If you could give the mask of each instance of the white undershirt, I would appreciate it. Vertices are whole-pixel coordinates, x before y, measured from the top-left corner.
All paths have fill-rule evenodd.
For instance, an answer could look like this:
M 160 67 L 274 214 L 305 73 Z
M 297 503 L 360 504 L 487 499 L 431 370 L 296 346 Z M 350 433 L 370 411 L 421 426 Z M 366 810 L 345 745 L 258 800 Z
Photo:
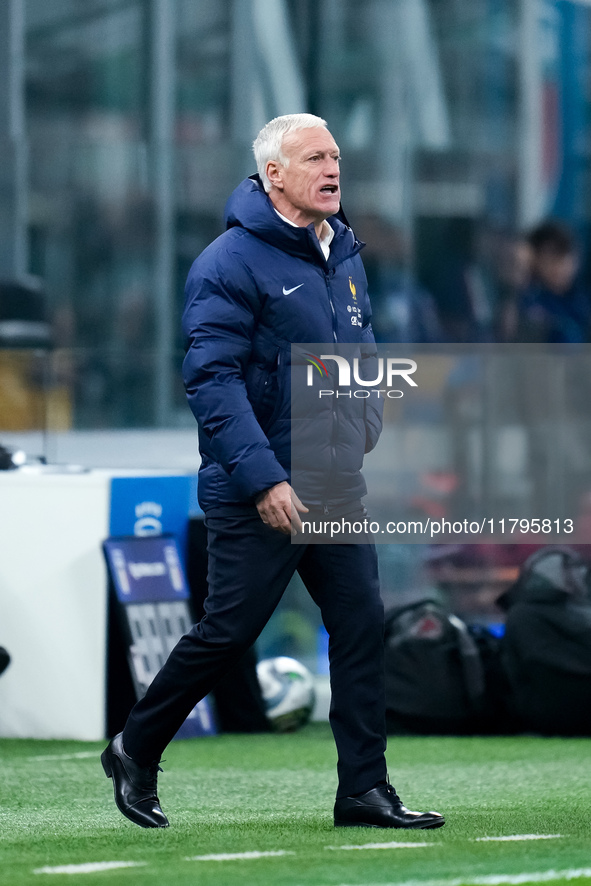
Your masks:
M 319 244 L 325 258 L 325 260 L 328 260 L 330 253 L 330 245 L 334 237 L 334 231 L 325 219 L 324 219 L 321 230 L 321 236 L 319 239 Z M 273 207 L 278 216 L 286 223 L 294 227 L 299 227 L 299 226 L 283 215 L 274 207 Z

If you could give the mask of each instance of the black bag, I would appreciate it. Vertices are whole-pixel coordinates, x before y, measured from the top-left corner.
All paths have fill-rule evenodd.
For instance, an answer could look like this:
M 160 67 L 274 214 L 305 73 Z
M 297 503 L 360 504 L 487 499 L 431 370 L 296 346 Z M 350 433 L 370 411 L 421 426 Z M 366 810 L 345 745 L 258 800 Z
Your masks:
M 510 685 L 510 703 L 521 728 L 549 735 L 591 735 L 591 607 L 589 566 L 575 550 L 566 547 L 549 546 L 536 552 L 525 562 L 518 580 L 497 602 L 507 613 L 505 631 L 501 647 L 501 660 Z
M 478 644 L 463 621 L 451 613 L 440 603 L 432 599 L 423 599 L 408 606 L 390 609 L 386 616 L 385 654 L 387 728 L 390 733 L 467 734 L 481 730 L 486 694 L 485 672 Z

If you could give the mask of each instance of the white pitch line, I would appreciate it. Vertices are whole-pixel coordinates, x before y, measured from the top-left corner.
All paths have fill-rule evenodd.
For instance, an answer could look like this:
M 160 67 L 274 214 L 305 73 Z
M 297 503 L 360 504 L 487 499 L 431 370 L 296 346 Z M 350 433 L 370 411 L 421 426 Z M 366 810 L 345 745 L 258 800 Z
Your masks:
M 525 873 L 510 875 L 499 874 L 476 877 L 469 876 L 457 878 L 426 880 L 413 880 L 374 884 L 363 884 L 363 886 L 519 886 L 530 883 L 550 882 L 558 880 L 575 880 L 583 878 L 591 878 L 591 868 L 582 868 L 584 869 L 551 870 L 543 872 Z M 349 886 L 349 884 L 340 884 L 340 886 Z
M 147 864 L 146 862 L 118 861 L 112 861 L 108 862 L 101 862 L 65 865 L 50 867 L 48 866 L 32 870 L 36 874 L 80 874 L 100 872 L 110 870 L 143 866 Z
M 290 855 L 295 855 L 295 852 L 282 850 L 277 851 L 250 851 L 238 853 L 225 853 L 186 857 L 185 861 L 223 861 L 256 859 L 268 857 L 278 857 Z
M 66 754 L 44 755 L 34 756 L 27 758 L 29 762 L 45 762 L 66 760 L 85 759 L 94 758 L 98 760 L 99 755 L 97 751 L 88 751 L 84 752 L 79 752 Z
M 416 842 L 391 842 L 387 843 L 371 843 L 358 845 L 324 846 L 325 850 L 331 850 L 335 851 L 346 850 L 378 850 L 383 849 L 420 848 L 424 848 L 432 846 L 441 845 L 438 843 Z
M 562 838 L 562 835 L 558 834 L 524 834 L 522 835 L 492 836 L 488 836 L 477 838 L 475 838 L 475 842 L 494 842 L 517 841 L 539 840 L 554 839 Z

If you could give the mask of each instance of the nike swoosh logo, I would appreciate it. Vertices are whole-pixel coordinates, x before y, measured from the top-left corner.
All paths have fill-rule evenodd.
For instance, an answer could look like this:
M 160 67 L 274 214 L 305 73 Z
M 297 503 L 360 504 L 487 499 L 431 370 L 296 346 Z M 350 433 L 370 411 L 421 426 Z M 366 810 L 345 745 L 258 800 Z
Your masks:
M 283 287 L 283 293 L 284 295 L 288 295 L 292 293 L 298 289 L 302 286 L 303 286 L 303 283 L 302 283 L 290 289 L 285 289 L 287 288 Z

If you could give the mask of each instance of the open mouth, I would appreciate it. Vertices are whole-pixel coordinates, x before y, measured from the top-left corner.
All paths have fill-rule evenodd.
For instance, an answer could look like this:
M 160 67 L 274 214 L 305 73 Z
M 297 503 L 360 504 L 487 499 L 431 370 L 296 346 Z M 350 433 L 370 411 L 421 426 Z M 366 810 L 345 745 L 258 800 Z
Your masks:
M 326 185 L 324 186 L 320 189 L 321 193 L 334 194 L 338 192 L 338 186 L 336 185 L 330 184 L 332 185 Z

